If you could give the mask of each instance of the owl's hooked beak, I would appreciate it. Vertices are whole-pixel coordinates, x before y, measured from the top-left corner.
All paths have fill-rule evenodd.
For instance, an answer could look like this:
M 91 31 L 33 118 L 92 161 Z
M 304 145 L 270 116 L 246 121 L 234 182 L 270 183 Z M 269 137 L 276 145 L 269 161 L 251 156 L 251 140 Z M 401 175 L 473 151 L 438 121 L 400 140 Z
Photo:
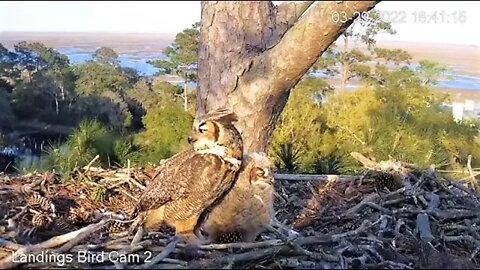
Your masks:
M 272 178 L 269 177 L 269 178 L 262 179 L 264 180 L 262 181 L 268 185 L 272 185 L 274 184 L 274 180 L 272 176 Z
M 188 138 L 188 143 L 191 144 L 192 144 L 197 141 L 197 140 L 190 136 Z

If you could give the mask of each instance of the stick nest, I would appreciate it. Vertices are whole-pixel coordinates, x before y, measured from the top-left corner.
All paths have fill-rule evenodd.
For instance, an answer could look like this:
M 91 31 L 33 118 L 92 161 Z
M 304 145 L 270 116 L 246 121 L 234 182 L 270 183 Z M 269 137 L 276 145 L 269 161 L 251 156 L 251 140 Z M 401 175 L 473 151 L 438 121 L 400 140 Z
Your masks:
M 438 174 L 434 169 L 424 170 L 394 161 L 374 162 L 363 157 L 357 157 L 368 168 L 364 174 L 355 178 L 332 177 L 327 180 L 298 181 L 276 180 L 276 218 L 272 226 L 253 243 L 240 243 L 203 245 L 194 256 L 175 238 L 171 229 L 165 228 L 142 237 L 111 230 L 114 220 L 125 220 L 144 188 L 156 175 L 156 167 L 109 170 L 88 166 L 73 173 L 70 182 L 61 184 L 59 175 L 51 173 L 26 175 L 17 177 L 0 175 L 0 268 L 113 268 L 118 269 L 141 268 L 279 268 L 374 268 L 401 269 L 424 268 L 480 268 L 480 197 L 461 182 Z M 20 261 L 28 254 L 37 258 Z M 89 255 L 87 260 L 79 257 Z

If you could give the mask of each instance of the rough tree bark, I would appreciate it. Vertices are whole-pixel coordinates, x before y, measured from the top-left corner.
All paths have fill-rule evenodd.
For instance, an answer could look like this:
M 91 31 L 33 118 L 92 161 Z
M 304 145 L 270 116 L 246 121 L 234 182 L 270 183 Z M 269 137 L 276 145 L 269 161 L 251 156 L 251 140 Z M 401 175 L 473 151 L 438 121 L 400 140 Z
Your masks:
M 332 19 L 332 12 L 345 12 L 349 18 L 354 18 L 355 12 L 367 11 L 373 8 L 379 1 L 322 2 L 314 4 L 313 1 L 303 2 L 286 2 L 276 7 L 269 1 L 249 1 L 245 2 L 202 2 L 198 71 L 199 79 L 199 91 L 197 97 L 197 115 L 219 107 L 227 107 L 236 112 L 240 119 L 237 126 L 243 136 L 246 151 L 266 151 L 269 142 L 277 120 L 287 101 L 290 91 L 324 51 L 338 38 L 353 21 L 352 19 L 344 23 L 335 23 Z

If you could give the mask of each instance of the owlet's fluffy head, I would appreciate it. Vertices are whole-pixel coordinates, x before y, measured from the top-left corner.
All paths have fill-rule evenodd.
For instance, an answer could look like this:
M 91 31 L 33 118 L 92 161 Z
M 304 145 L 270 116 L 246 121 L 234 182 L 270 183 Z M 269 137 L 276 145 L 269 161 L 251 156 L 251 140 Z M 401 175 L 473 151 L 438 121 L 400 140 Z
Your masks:
M 274 181 L 273 174 L 275 168 L 273 162 L 269 159 L 265 153 L 259 152 L 253 152 L 245 155 L 244 160 L 245 167 L 241 170 L 242 177 L 238 177 L 239 185 L 250 184 L 255 192 L 261 192 L 267 189 L 271 189 Z
M 193 147 L 195 151 L 202 153 L 207 153 L 216 154 L 226 159 L 231 158 L 229 159 L 241 160 L 243 151 L 243 142 L 240 133 L 234 126 L 234 122 L 238 121 L 236 114 L 227 109 L 222 108 L 208 113 L 205 115 L 200 116 L 195 119 L 188 141 Z

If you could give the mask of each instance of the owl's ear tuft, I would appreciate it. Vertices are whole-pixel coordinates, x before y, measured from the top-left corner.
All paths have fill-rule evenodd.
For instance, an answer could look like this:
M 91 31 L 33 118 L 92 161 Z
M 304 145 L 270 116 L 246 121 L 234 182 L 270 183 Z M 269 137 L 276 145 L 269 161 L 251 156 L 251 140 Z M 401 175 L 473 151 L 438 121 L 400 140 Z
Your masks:
M 232 113 L 227 114 L 219 118 L 218 121 L 221 122 L 230 124 L 234 123 L 238 121 L 238 118 L 236 114 L 232 112 Z
M 238 121 L 238 118 L 236 114 L 230 110 L 226 108 L 220 108 L 209 112 L 205 117 L 211 120 L 215 120 L 226 124 L 230 124 Z

